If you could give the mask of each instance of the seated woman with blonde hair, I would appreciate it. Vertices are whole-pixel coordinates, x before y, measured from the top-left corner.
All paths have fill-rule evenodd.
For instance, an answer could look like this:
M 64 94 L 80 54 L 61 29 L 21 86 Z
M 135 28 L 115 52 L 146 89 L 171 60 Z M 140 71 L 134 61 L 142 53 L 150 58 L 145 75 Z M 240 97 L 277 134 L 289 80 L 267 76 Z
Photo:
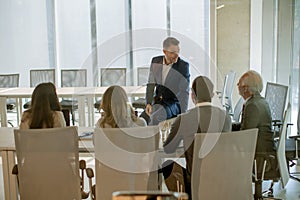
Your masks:
M 42 83 L 36 86 L 33 92 L 32 97 L 31 105 L 30 109 L 24 111 L 22 116 L 20 125 L 20 129 L 31 129 L 48 128 L 65 127 L 66 124 L 63 113 L 61 112 L 61 108 L 59 102 L 56 92 L 56 88 L 54 84 L 49 82 L 50 83 Z
M 102 98 L 101 103 L 99 110 L 103 111 L 101 118 L 97 121 L 96 127 L 103 128 L 116 128 L 140 126 L 145 126 L 147 125 L 145 120 L 136 116 L 134 111 L 131 105 L 128 101 L 128 99 L 127 95 L 125 91 L 121 86 L 115 86 L 117 85 L 113 86 L 110 86 L 105 92 Z

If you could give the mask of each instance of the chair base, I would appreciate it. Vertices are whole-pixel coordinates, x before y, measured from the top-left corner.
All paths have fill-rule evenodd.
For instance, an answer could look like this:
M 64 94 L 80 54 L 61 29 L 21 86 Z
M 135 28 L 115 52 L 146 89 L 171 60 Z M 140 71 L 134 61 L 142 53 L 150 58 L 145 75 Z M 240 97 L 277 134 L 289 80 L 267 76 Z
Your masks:
M 292 172 L 294 173 L 290 173 L 290 178 L 292 178 L 292 179 L 297 181 L 300 182 L 300 177 L 299 179 L 300 176 L 300 172 Z M 296 175 L 299 176 L 299 177 L 294 176 Z
M 255 185 L 255 189 L 254 200 L 261 200 L 265 199 L 266 200 L 270 199 L 279 200 L 283 200 L 279 198 L 275 198 L 273 194 L 273 188 L 274 184 L 273 180 L 269 189 L 265 191 L 262 191 L 262 182 L 264 181 L 260 180 L 256 180 L 255 182 L 254 180 Z M 266 195 L 268 196 L 263 196 Z
M 15 106 L 14 104 L 7 104 L 7 110 L 12 110 L 16 107 Z

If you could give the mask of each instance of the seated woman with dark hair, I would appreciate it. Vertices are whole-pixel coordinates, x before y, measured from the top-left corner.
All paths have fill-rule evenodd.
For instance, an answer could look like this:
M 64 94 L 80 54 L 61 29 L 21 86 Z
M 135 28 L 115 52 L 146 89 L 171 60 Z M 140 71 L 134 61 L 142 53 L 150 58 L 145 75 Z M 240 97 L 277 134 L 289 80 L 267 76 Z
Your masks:
M 126 93 L 124 89 L 120 86 L 110 86 L 105 92 L 102 98 L 101 103 L 99 110 L 103 111 L 101 118 L 97 121 L 96 127 L 103 128 L 117 128 L 128 127 L 141 126 L 145 126 L 147 125 L 145 120 L 136 116 L 134 111 L 131 105 L 128 101 L 128 98 Z
M 56 92 L 56 88 L 54 84 L 49 82 L 50 83 L 42 83 L 36 86 L 33 92 L 32 97 L 31 107 L 23 113 L 20 125 L 20 129 L 33 129 L 46 128 L 65 127 L 66 123 L 60 106 Z

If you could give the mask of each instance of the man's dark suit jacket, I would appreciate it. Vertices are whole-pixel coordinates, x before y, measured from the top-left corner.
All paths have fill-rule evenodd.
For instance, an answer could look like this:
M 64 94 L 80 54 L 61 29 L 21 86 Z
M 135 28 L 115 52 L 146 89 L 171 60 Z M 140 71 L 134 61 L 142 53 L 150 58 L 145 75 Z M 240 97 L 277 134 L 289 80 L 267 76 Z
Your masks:
M 189 90 L 190 77 L 189 68 L 189 64 L 183 60 L 179 58 L 177 62 L 173 64 L 167 76 L 164 84 L 162 84 L 162 74 L 163 60 L 164 56 L 159 56 L 153 58 L 151 63 L 149 77 L 146 92 L 146 104 L 160 104 L 166 107 L 169 107 L 171 111 L 173 116 L 177 116 L 180 113 L 186 112 L 188 106 Z M 178 113 L 178 110 L 182 112 Z
M 171 153 L 175 152 L 182 139 L 184 147 L 186 163 L 187 176 L 187 180 L 190 185 L 191 181 L 191 176 L 193 156 L 194 138 L 194 133 L 212 133 L 227 132 L 231 131 L 231 120 L 230 116 L 226 112 L 226 111 L 214 106 L 210 105 L 205 105 L 201 106 L 198 106 L 190 110 L 186 113 L 182 114 L 177 117 L 172 125 L 170 133 L 164 144 L 164 151 L 167 153 Z
M 270 109 L 268 104 L 264 98 L 258 93 L 256 93 L 248 100 L 246 102 L 243 109 L 241 123 L 241 128 L 242 130 L 254 128 L 258 128 L 259 129 L 256 147 L 256 152 L 273 152 L 274 150 L 274 141 L 273 134 L 271 126 L 272 121 Z

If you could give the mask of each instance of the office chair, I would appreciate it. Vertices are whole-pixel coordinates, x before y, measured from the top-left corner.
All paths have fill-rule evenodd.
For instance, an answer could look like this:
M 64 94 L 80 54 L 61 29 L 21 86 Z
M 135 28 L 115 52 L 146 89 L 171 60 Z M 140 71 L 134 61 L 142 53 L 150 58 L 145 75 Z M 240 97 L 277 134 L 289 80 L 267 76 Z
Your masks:
M 288 160 L 290 168 L 296 165 L 299 166 L 300 164 L 300 157 L 299 159 L 300 152 L 299 147 L 300 149 L 300 133 L 299 135 L 300 127 L 300 113 L 298 110 L 297 125 L 297 133 L 292 135 L 287 138 L 286 143 L 286 159 Z M 300 176 L 299 178 L 300 172 L 295 171 L 297 172 L 290 172 L 290 178 L 291 178 L 299 182 L 300 182 Z M 292 125 L 294 124 L 289 124 Z
M 0 77 L 0 88 L 10 88 L 19 87 L 19 79 L 20 75 L 18 74 L 1 74 Z M 6 102 L 6 107 L 8 111 L 11 111 L 16 107 L 17 103 L 16 99 L 9 98 Z M 12 121 L 8 120 L 8 124 L 9 124 L 13 127 Z
M 247 130 L 233 132 L 213 133 L 196 133 L 194 139 L 194 145 L 192 179 L 192 200 L 199 200 L 203 199 L 208 200 L 222 199 L 222 200 L 245 199 L 253 199 L 251 179 L 253 162 L 255 152 L 258 129 L 249 129 Z
M 8 88 L 19 87 L 19 74 L 1 74 L 0 77 L 0 88 Z M 7 110 L 13 110 L 15 108 L 16 104 L 16 100 L 14 99 L 7 99 Z
M 137 80 L 138 86 L 142 86 L 146 85 L 148 81 L 149 67 L 141 67 L 137 68 Z M 138 98 L 132 102 L 132 106 L 137 109 L 145 109 L 146 105 L 146 99 L 144 98 Z
M 235 105 L 234 109 L 233 110 L 232 117 L 232 121 L 234 122 L 238 122 L 240 121 L 240 117 L 241 115 L 244 102 L 244 100 L 241 96 L 238 101 Z
M 85 69 L 63 69 L 65 70 L 61 70 L 61 87 L 86 87 L 87 85 L 87 70 Z M 62 108 L 62 110 L 68 110 L 71 114 L 72 124 L 75 125 L 75 110 L 79 109 L 78 108 L 78 102 L 76 99 L 72 98 L 63 98 L 60 102 L 60 104 Z
M 126 86 L 126 68 L 100 68 L 100 85 L 103 86 L 111 86 L 113 85 Z M 101 100 L 96 100 L 96 102 L 94 104 L 94 108 L 99 109 L 101 102 Z
M 232 131 L 240 130 L 241 123 L 240 120 L 241 115 L 243 107 L 244 101 L 245 100 L 241 97 L 240 97 L 234 108 L 232 115 L 231 113 L 232 119 Z
M 158 127 L 156 126 L 150 126 L 146 127 L 122 128 L 96 128 L 94 132 L 95 161 L 96 177 L 96 198 L 105 199 L 111 199 L 113 192 L 126 190 L 133 191 L 149 191 L 158 190 L 158 177 L 157 170 L 158 164 L 156 155 L 158 147 L 159 138 Z
M 229 71 L 225 76 L 222 91 L 220 94 L 221 103 L 228 113 L 231 114 L 233 113 L 232 99 L 232 95 L 235 78 L 236 73 L 233 71 Z
M 275 134 L 278 133 L 278 132 L 283 120 L 283 116 L 286 105 L 286 101 L 288 90 L 288 86 L 283 85 L 275 83 L 267 82 L 266 86 L 265 97 L 265 98 L 268 103 L 270 108 L 273 125 L 273 127 Z
M 79 162 L 78 147 L 78 135 L 76 127 L 66 127 L 64 128 L 38 129 L 21 130 L 17 129 L 14 130 L 16 152 L 18 165 L 14 167 L 13 174 L 17 174 L 20 197 L 25 200 L 28 199 L 75 199 L 88 198 L 90 192 L 85 192 L 83 189 L 84 171 L 86 167 L 84 160 Z M 81 178 L 79 174 L 79 169 L 81 169 Z
M 254 199 L 256 200 L 266 198 L 262 195 L 267 193 L 268 197 L 265 197 L 269 199 L 273 197 L 273 188 L 274 182 L 281 181 L 282 188 L 285 188 L 289 180 L 289 172 L 285 152 L 286 137 L 288 120 L 289 114 L 290 116 L 291 108 L 289 103 L 287 109 L 284 115 L 283 122 L 282 126 L 280 126 L 279 137 L 275 153 L 271 152 L 260 153 L 256 153 L 255 160 L 261 159 L 262 163 L 255 162 L 254 169 L 254 176 L 255 190 Z M 262 191 L 262 182 L 265 180 L 272 180 L 270 188 L 266 191 Z M 278 198 L 273 198 L 276 199 Z
M 30 70 L 30 87 L 36 87 L 38 84 L 46 82 L 50 82 L 54 84 L 55 86 L 55 69 L 34 69 Z M 24 109 L 28 109 L 30 107 L 31 103 L 31 101 L 27 101 L 23 106 Z

